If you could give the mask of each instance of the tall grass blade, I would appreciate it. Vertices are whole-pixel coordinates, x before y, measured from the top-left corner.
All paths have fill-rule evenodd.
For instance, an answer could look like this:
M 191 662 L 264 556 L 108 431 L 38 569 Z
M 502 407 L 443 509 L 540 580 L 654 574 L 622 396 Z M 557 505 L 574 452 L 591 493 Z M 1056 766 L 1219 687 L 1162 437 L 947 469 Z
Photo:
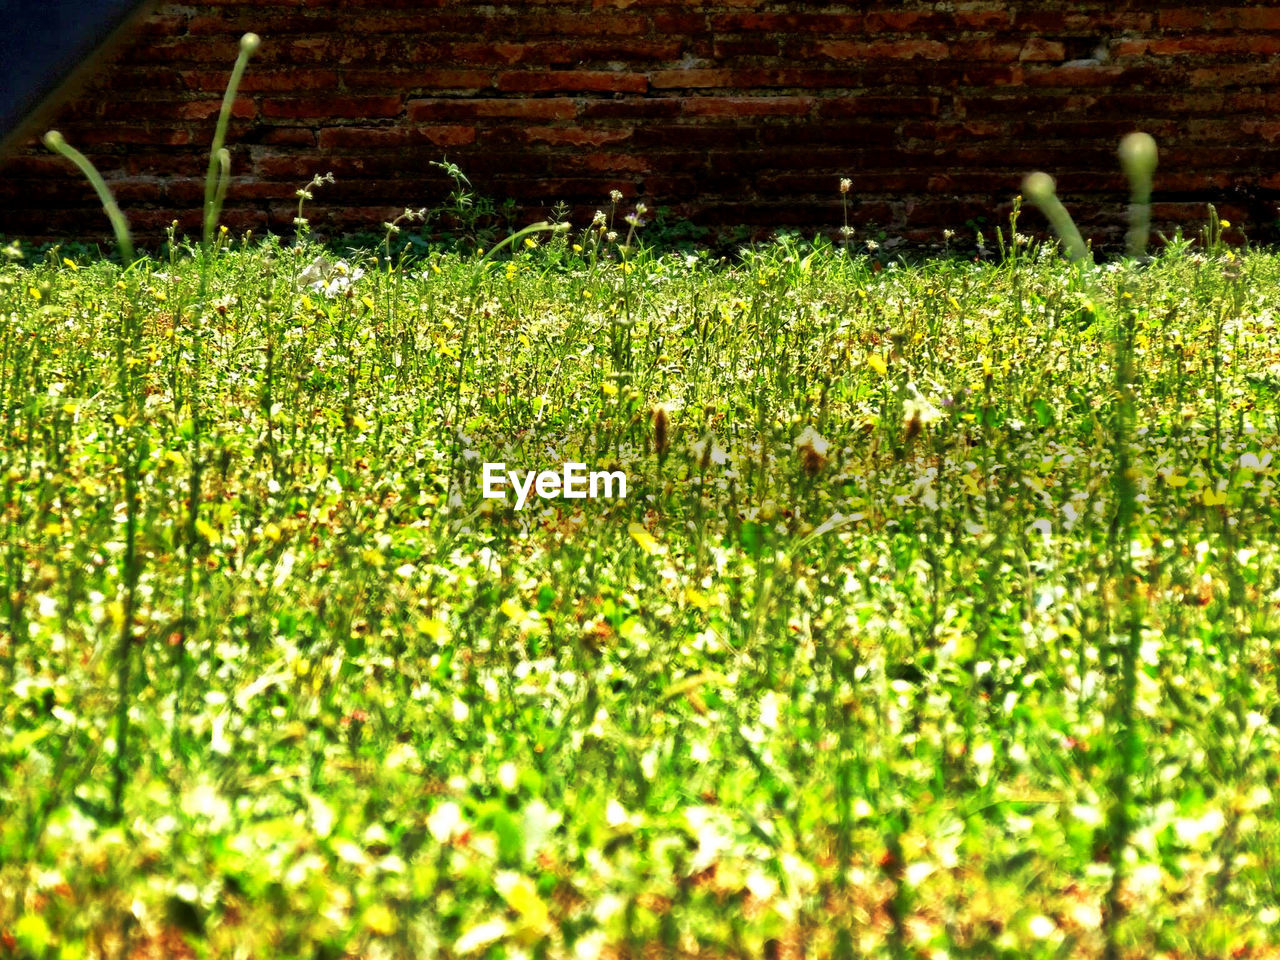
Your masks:
M 203 247 L 207 253 L 212 242 L 225 193 L 225 183 L 219 192 L 221 163 L 220 156 L 224 149 L 226 133 L 237 92 L 250 58 L 259 47 L 261 42 L 257 34 L 245 33 L 240 42 L 240 51 L 236 61 L 224 96 L 215 130 L 206 177 L 203 231 Z
M 101 175 L 89 160 L 77 150 L 69 145 L 58 130 L 50 130 L 43 136 L 45 146 L 69 160 L 80 170 L 95 190 L 112 225 L 123 266 L 127 268 L 134 261 L 134 249 L 127 219 L 119 207 L 110 189 Z

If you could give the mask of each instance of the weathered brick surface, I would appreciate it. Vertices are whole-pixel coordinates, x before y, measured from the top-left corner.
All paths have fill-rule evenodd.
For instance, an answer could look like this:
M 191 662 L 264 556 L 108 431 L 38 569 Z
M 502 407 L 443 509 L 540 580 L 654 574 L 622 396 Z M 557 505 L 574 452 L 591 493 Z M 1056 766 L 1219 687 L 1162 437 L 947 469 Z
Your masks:
M 106 173 L 140 233 L 154 236 L 173 218 L 196 225 L 207 149 L 240 33 L 254 29 L 264 40 L 235 103 L 230 138 L 234 175 L 225 218 L 232 227 L 290 231 L 295 189 L 316 173 L 334 172 L 338 182 L 319 191 L 309 210 L 318 231 L 374 229 L 389 213 L 442 201 L 448 183 L 430 162 L 447 155 L 489 195 L 515 198 L 531 219 L 562 199 L 588 218 L 613 189 L 704 223 L 834 228 L 841 220 L 838 180 L 850 177 L 855 217 L 923 242 L 979 216 L 999 223 L 1024 173 L 1039 167 L 1053 172 L 1072 210 L 1097 238 L 1122 229 L 1124 185 L 1114 160 L 1115 141 L 1129 129 L 1148 129 L 1161 141 L 1156 218 L 1195 229 L 1209 200 L 1258 238 L 1274 227 L 1280 180 L 1280 10 L 1274 3 L 954 0 L 797 3 L 742 0 L 225 0 L 161 5 L 137 36 L 54 121 Z M 79 175 L 32 140 L 0 166 L 0 233 L 39 236 L 106 234 L 106 221 Z

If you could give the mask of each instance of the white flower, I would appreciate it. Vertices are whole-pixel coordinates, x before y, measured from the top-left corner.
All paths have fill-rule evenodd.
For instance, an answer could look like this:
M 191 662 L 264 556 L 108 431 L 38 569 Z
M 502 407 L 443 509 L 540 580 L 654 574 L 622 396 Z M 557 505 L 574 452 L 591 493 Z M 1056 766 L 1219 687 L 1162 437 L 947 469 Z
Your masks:
M 906 387 L 912 395 L 903 401 L 903 419 L 906 424 L 916 420 L 921 425 L 927 425 L 942 418 L 942 413 L 935 405 L 922 394 L 914 383 L 909 382 Z
M 1264 469 L 1268 466 L 1273 456 L 1269 453 L 1265 453 L 1260 459 L 1255 453 L 1246 453 L 1239 458 L 1239 467 L 1256 471 Z
M 1029 931 L 1032 936 L 1038 939 L 1046 939 L 1052 936 L 1056 932 L 1057 928 L 1053 920 L 1043 915 L 1035 915 L 1029 919 L 1027 926 Z
M 821 457 L 826 455 L 829 449 L 829 442 L 824 438 L 811 426 L 807 426 L 795 441 L 795 448 L 802 452 L 811 452 Z
M 365 271 L 358 267 L 353 270 L 346 261 L 329 262 L 323 257 L 319 257 L 299 275 L 299 279 L 311 292 L 321 293 L 330 299 L 345 291 L 354 283 L 365 275 Z

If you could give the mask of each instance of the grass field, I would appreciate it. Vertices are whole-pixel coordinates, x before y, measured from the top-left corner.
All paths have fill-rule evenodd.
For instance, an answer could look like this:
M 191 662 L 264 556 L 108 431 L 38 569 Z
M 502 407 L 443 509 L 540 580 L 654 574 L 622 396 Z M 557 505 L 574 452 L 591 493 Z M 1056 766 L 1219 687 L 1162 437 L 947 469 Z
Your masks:
M 618 209 L 602 227 L 528 234 L 498 252 L 336 261 L 311 244 L 219 242 L 135 264 L 14 259 L 0 275 L 0 957 L 1268 957 L 1280 955 L 1280 822 L 1277 818 L 1280 562 L 1274 452 L 1280 409 L 1277 256 L 1174 243 L 1152 262 L 1077 266 L 1019 237 L 995 263 L 940 258 L 914 265 L 787 236 L 732 261 L 646 253 Z M 483 462 L 527 470 L 574 461 L 627 475 L 626 499 L 498 501 L 480 496 Z

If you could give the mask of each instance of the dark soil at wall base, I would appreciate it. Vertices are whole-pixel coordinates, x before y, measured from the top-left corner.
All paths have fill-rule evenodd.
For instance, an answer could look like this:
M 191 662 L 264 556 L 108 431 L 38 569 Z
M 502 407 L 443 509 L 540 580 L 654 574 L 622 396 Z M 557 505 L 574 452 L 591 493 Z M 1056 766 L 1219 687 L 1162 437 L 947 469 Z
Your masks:
M 782 3 L 759 0 L 525 0 L 503 4 L 453 0 L 230 0 L 204 4 L 164 4 L 53 122 L 104 171 L 142 238 L 156 238 L 174 218 L 196 228 L 208 145 L 240 34 L 251 29 L 264 38 L 237 100 L 230 135 L 234 175 L 224 220 L 231 228 L 291 232 L 298 188 L 317 173 L 334 172 L 337 183 L 317 191 L 308 213 L 318 232 L 370 231 L 406 207 L 436 206 L 448 195 L 449 181 L 431 161 L 455 161 L 485 196 L 517 201 L 521 219 L 538 218 L 561 200 L 583 221 L 606 202 L 610 189 L 699 224 L 838 229 L 842 219 L 838 180 L 850 177 L 853 220 L 917 242 L 937 241 L 945 227 L 994 235 L 1025 172 L 1041 167 L 1057 176 L 1061 194 L 1088 236 L 1114 241 L 1123 229 L 1125 191 L 1114 153 L 1121 134 L 1147 129 L 1161 144 L 1154 213 L 1157 228 L 1199 229 L 1208 201 L 1253 241 L 1273 240 L 1280 172 L 1280 6 L 1101 2 Z M 0 233 L 32 237 L 106 235 L 106 220 L 79 175 L 33 140 L 0 166 Z M 1035 231 L 1044 224 L 1033 210 L 1023 222 Z

